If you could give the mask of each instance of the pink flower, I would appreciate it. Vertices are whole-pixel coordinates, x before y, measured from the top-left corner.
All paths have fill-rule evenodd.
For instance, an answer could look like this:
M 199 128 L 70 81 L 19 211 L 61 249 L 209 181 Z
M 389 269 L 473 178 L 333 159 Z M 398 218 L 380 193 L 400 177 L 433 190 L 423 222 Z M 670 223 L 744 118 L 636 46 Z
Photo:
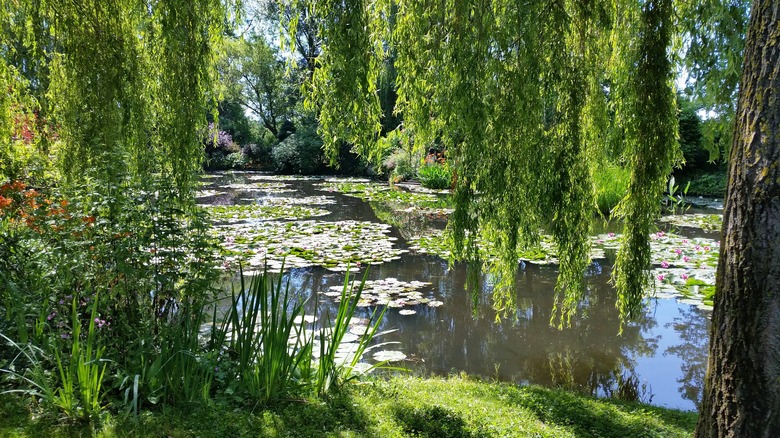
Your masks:
M 681 279 L 686 280 L 687 280 L 689 276 L 686 274 L 681 274 Z
M 608 237 L 615 237 L 615 233 L 613 232 L 609 232 L 608 235 Z
M 687 239 L 683 239 L 682 242 L 683 244 L 687 244 L 688 242 L 688 240 Z
M 597 242 L 598 243 L 600 244 L 604 242 L 604 240 L 600 239 L 598 239 Z
M 663 268 L 667 268 L 669 267 L 669 263 L 666 261 L 662 261 L 661 266 Z
M 657 278 L 659 281 L 663 282 L 665 277 L 663 276 L 665 275 L 660 274 L 662 275 L 658 275 Z
M 682 251 L 679 249 L 675 249 L 674 251 L 678 256 L 681 255 Z
M 710 247 L 709 246 L 705 246 L 704 249 L 704 251 L 709 251 L 710 249 Z
M 686 256 L 684 256 L 683 259 L 684 262 L 689 262 L 690 260 L 690 258 Z
M 664 237 L 665 233 L 662 231 L 660 231 L 655 234 L 659 237 Z

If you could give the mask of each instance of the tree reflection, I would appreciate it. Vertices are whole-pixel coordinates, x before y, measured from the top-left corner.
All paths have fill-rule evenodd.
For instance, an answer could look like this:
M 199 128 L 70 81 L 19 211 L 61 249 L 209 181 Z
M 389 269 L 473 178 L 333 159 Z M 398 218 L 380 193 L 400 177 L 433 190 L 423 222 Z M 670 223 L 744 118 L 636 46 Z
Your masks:
M 702 335 L 709 333 L 710 317 L 703 311 L 694 307 L 678 308 L 680 316 L 674 318 L 674 322 L 666 325 L 671 327 L 676 331 L 683 342 L 679 345 L 669 347 L 664 351 L 664 355 L 671 354 L 678 356 L 681 360 L 682 377 L 678 380 L 679 386 L 678 390 L 683 398 L 692 401 L 699 408 L 701 401 L 708 351 L 708 337 Z

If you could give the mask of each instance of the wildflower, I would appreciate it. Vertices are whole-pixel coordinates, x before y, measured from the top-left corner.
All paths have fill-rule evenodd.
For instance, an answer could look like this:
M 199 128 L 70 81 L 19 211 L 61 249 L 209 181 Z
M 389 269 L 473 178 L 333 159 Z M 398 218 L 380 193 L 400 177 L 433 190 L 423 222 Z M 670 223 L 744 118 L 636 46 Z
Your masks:
M 68 201 L 67 200 L 64 200 L 60 201 L 60 204 L 63 208 L 67 206 L 68 205 Z
M 666 261 L 662 261 L 661 266 L 663 268 L 667 268 L 669 267 L 669 263 Z
M 0 209 L 2 209 L 8 206 L 12 203 L 12 200 L 8 198 L 6 198 L 0 195 Z
M 55 317 L 57 313 L 55 312 L 53 312 L 47 316 L 47 320 L 50 321 Z
M 61 336 L 62 339 L 67 339 L 71 338 L 71 337 L 70 333 L 65 332 L 67 333 L 62 333 Z

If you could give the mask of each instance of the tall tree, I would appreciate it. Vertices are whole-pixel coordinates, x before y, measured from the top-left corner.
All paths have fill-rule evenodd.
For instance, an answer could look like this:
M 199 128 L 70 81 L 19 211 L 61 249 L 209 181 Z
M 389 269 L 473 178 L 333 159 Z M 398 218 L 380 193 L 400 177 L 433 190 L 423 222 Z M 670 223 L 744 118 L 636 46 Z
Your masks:
M 711 333 L 710 355 L 700 418 L 696 433 L 697 437 L 731 436 L 738 437 L 780 437 L 780 262 L 780 133 L 780 2 L 773 0 L 754 0 L 746 42 L 744 63 L 729 164 L 729 180 L 725 209 Z
M 278 59 L 275 52 L 260 35 L 233 40 L 228 46 L 222 68 L 223 81 L 227 87 L 229 96 L 238 102 L 247 110 L 261 121 L 264 127 L 276 136 L 280 136 L 280 128 L 284 121 L 289 119 L 291 110 L 296 100 L 297 90 L 295 84 L 289 84 L 285 77 L 284 62 Z

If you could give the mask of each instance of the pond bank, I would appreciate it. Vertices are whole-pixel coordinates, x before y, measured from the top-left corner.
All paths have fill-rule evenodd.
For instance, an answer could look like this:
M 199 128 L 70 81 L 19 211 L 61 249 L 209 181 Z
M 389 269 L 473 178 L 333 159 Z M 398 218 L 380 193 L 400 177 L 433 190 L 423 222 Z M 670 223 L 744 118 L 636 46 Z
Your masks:
M 300 400 L 279 404 L 266 409 L 249 406 L 243 409 L 218 401 L 210 406 L 199 405 L 145 412 L 136 419 L 118 416 L 110 419 L 94 435 L 104 437 L 190 437 L 205 436 L 314 437 L 394 437 L 410 436 L 469 437 L 529 436 L 552 437 L 621 437 L 628 436 L 663 437 L 692 436 L 698 415 L 643 404 L 591 398 L 564 391 L 474 380 L 462 377 L 443 379 L 424 379 L 409 377 L 395 377 L 388 380 L 378 379 L 352 385 L 327 401 Z M 32 418 L 18 396 L 0 396 L 0 409 L 9 414 L 0 416 L 0 437 L 91 436 L 89 427 L 64 426 L 52 418 Z

